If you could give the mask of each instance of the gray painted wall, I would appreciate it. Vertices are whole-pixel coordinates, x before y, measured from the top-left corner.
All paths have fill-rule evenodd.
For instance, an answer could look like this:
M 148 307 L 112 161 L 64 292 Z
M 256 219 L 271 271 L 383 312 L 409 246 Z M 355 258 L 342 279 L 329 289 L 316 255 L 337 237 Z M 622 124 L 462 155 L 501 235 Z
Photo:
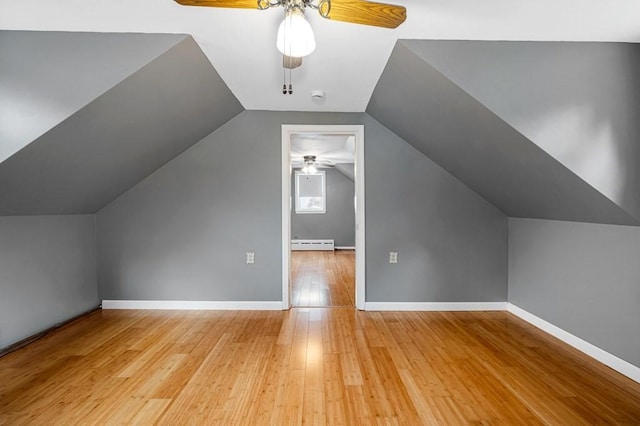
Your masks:
M 326 214 L 295 214 L 295 208 L 292 208 L 291 219 L 291 233 L 292 239 L 334 239 L 335 246 L 342 246 L 355 247 L 355 231 L 354 182 L 335 169 L 323 169 L 326 173 Z M 295 196 L 295 177 L 292 173 L 291 195 Z
M 507 217 L 427 157 L 368 116 L 365 123 L 366 211 L 367 301 L 384 302 L 453 302 L 506 301 L 507 285 Z M 389 251 L 398 251 L 398 264 L 388 264 Z
M 437 70 L 400 41 L 396 46 L 367 107 L 368 113 L 459 179 L 509 216 L 514 217 L 531 217 L 573 221 L 639 225 L 639 221 L 520 133 L 492 111 Z M 597 165 L 599 156 L 591 159 Z
M 635 227 L 590 224 L 529 219 L 509 219 L 509 301 L 545 320 L 631 363 L 640 367 L 640 339 L 637 334 L 640 321 L 640 265 L 638 261 L 640 250 L 640 229 Z
M 270 301 L 281 300 L 280 231 L 280 130 L 265 115 L 249 111 L 242 113 L 161 168 L 100 211 L 97 216 L 99 265 L 97 270 L 101 299 L 198 300 L 238 301 L 243 300 Z M 247 251 L 255 252 L 255 264 L 247 265 L 244 258 Z
M 187 148 L 200 140 L 243 109 L 192 38 L 188 37 L 11 157 L 0 164 L 0 215 L 84 214 L 97 212 L 102 207 Z
M 99 305 L 96 280 L 95 216 L 36 216 L 30 217 L 0 217 L 0 348 L 6 347 L 20 340 Z
M 176 34 L 137 34 L 0 31 L 0 131 L 0 163 L 8 157 L 53 127 L 188 36 Z
M 640 106 L 639 85 L 636 71 L 640 66 L 640 45 L 634 43 L 491 41 L 405 41 L 407 46 L 488 108 L 561 163 L 637 218 L 640 218 L 640 146 L 637 142 L 640 137 L 640 122 L 637 117 Z
M 205 300 L 281 300 L 281 124 L 364 124 L 366 141 L 367 267 L 367 301 L 505 301 L 507 294 L 507 224 L 506 217 L 445 171 L 365 114 L 343 113 L 297 113 L 245 111 L 164 166 L 97 213 L 99 291 L 102 299 Z M 399 251 L 399 264 L 387 264 L 390 250 Z M 256 264 L 245 265 L 246 251 L 255 251 Z
M 338 163 L 334 166 L 336 170 L 341 173 L 350 180 L 353 181 L 355 180 L 355 170 L 354 163 Z

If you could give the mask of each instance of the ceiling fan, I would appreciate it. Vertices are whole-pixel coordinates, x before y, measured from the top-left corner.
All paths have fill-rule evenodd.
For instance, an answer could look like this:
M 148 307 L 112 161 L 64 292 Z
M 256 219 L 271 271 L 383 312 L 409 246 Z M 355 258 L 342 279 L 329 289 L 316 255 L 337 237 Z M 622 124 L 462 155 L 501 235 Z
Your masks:
M 304 173 L 309 174 L 315 174 L 319 168 L 331 168 L 335 167 L 335 162 L 328 159 L 321 159 L 314 155 L 306 155 L 301 158 L 296 157 L 292 157 L 291 162 L 292 168 L 296 169 L 300 168 Z
M 311 27 L 304 17 L 304 13 L 307 8 L 317 10 L 321 17 L 331 20 L 387 28 L 396 28 L 406 20 L 406 7 L 363 0 L 174 0 L 180 4 L 186 6 L 194 6 L 255 9 L 264 10 L 274 7 L 284 7 L 285 17 L 278 30 L 276 46 L 283 55 L 283 68 L 290 71 L 302 65 L 302 58 L 312 53 L 316 46 L 315 39 Z M 283 94 L 293 94 L 290 77 L 288 91 L 285 83 L 283 86 Z

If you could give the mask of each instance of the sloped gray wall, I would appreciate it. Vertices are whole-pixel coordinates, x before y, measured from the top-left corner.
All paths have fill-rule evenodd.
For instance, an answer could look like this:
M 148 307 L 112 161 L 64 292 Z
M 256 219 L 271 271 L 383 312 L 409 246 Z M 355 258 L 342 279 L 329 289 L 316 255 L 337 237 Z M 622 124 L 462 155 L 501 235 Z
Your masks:
M 634 227 L 526 219 L 509 219 L 509 302 L 635 365 L 640 367 L 640 339 L 637 334 L 640 321 L 640 265 L 638 261 L 640 250 L 640 228 Z
M 336 169 L 323 169 L 326 173 L 326 214 L 296 214 L 293 207 L 291 214 L 291 233 L 292 239 L 334 239 L 335 246 L 342 246 L 355 247 L 355 211 L 354 202 L 355 188 L 354 183 Z M 292 173 L 291 195 L 295 197 L 295 174 Z
M 640 218 L 640 136 L 640 121 L 637 116 L 640 109 L 640 86 L 636 71 L 640 66 L 640 45 L 632 43 L 588 42 L 492 41 L 456 41 L 410 40 L 402 43 L 554 158 L 636 218 Z
M 183 34 L 138 34 L 0 31 L 0 131 L 0 163 L 93 100 L 188 36 Z
M 527 217 L 586 222 L 639 225 L 638 220 L 524 136 L 483 104 L 462 89 L 400 41 L 394 49 L 390 59 L 374 91 L 367 109 L 368 113 L 477 192 L 507 215 L 513 217 Z M 597 164 L 597 157 L 592 157 Z
M 86 214 L 95 212 L 165 163 L 243 110 L 241 106 L 192 38 L 188 37 L 11 157 L 0 164 L 0 215 Z
M 367 115 L 348 113 L 293 113 L 245 111 L 164 166 L 97 213 L 98 253 L 98 280 L 101 299 L 281 301 L 281 124 L 365 124 L 367 236 L 367 301 L 505 301 L 507 294 L 507 218 L 468 188 Z M 388 265 L 388 251 L 399 251 L 399 264 Z M 248 251 L 255 252 L 256 264 L 247 266 L 244 254 Z
M 505 271 L 508 235 L 506 216 L 450 174 L 399 137 L 368 116 L 365 121 L 366 213 L 367 287 L 366 300 L 370 302 L 483 302 L 506 301 L 507 275 Z M 388 264 L 389 251 L 398 251 L 398 264 Z
M 99 305 L 96 275 L 96 248 L 94 215 L 82 216 L 44 216 L 22 217 L 0 217 L 0 348 L 3 348 Z

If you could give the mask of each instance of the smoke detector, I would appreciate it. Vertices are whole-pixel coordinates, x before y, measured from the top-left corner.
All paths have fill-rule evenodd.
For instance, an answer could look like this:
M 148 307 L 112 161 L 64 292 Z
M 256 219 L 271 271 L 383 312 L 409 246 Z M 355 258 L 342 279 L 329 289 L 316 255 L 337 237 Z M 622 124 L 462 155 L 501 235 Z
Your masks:
M 323 103 L 325 100 L 325 92 L 320 90 L 315 90 L 311 92 L 311 98 L 313 102 L 318 103 Z

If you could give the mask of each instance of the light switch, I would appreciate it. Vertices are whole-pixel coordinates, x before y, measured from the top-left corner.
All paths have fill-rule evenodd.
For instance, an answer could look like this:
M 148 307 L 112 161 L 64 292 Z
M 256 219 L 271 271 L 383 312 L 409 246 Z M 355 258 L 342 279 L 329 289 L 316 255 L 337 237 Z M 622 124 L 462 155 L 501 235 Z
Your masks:
M 249 264 L 254 264 L 255 262 L 255 253 L 253 252 L 247 252 L 246 255 L 246 263 Z
M 393 264 L 397 264 L 398 262 L 398 253 L 396 252 L 389 252 L 389 263 Z

